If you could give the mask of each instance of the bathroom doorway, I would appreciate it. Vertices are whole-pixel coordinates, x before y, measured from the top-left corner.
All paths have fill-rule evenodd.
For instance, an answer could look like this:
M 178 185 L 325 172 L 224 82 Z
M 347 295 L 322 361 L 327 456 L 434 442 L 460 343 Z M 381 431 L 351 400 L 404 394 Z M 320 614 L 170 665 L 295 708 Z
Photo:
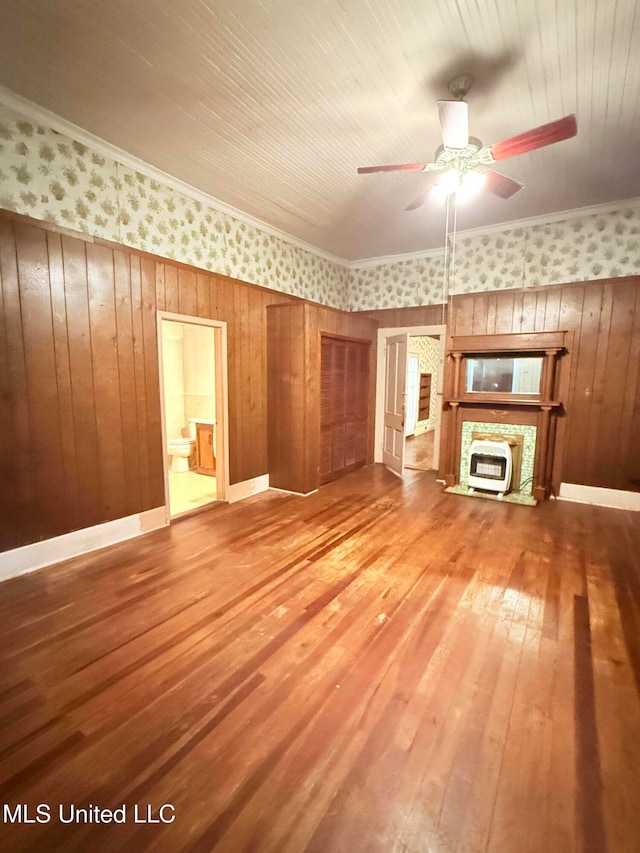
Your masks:
M 226 323 L 165 312 L 158 312 L 158 336 L 165 492 L 165 503 L 169 519 L 174 519 L 226 498 L 228 487 L 227 367 L 226 362 Z

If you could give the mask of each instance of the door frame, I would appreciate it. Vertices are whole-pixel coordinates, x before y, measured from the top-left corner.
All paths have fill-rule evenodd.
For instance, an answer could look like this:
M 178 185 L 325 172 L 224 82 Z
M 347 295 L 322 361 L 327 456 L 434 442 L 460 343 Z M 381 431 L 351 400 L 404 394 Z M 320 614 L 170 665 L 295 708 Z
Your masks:
M 423 326 L 391 327 L 378 329 L 377 336 L 377 359 L 374 442 L 374 461 L 382 463 L 383 459 L 384 391 L 385 365 L 385 349 L 386 339 L 405 332 L 412 336 L 428 336 L 439 337 L 440 347 L 439 367 L 437 381 L 437 397 L 433 461 L 432 466 L 434 470 L 439 470 L 440 458 L 441 428 L 445 352 L 446 348 L 446 325 L 428 325 Z
M 408 356 L 407 385 L 406 397 L 407 403 L 405 414 L 405 438 L 415 435 L 415 430 L 418 420 L 418 406 L 420 394 L 420 375 L 419 354 L 409 351 Z M 413 416 L 413 432 L 407 434 L 406 429 L 408 424 L 410 415 L 409 410 L 409 382 L 411 371 L 411 364 L 415 364 L 416 370 L 416 391 L 415 404 Z
M 167 523 L 170 523 L 168 457 L 164 387 L 164 371 L 162 333 L 162 324 L 164 320 L 185 324 L 210 327 L 214 330 L 214 359 L 216 410 L 215 442 L 216 462 L 216 501 L 227 501 L 229 489 L 229 436 L 227 346 L 227 322 L 213 320 L 164 311 L 156 311 L 157 328 L 162 437 L 164 488 Z

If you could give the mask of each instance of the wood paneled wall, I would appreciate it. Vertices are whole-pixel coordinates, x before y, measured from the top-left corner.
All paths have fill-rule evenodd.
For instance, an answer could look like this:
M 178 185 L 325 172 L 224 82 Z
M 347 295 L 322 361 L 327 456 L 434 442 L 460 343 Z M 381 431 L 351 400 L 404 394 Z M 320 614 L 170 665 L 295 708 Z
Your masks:
M 0 214 L 0 415 L 1 443 L 0 551 L 158 507 L 164 503 L 156 318 L 157 309 L 228 322 L 228 352 L 231 483 L 267 473 L 266 406 L 266 305 L 299 299 L 112 245 L 72 236 L 9 214 Z
M 448 333 L 454 335 L 507 333 L 567 330 L 575 333 L 569 392 L 566 408 L 566 436 L 561 478 L 563 482 L 627 490 L 640 490 L 640 276 L 618 279 L 453 296 L 449 309 Z M 383 327 L 424 324 L 425 308 L 369 312 Z
M 313 375 L 308 349 L 309 306 L 300 304 L 288 306 L 273 306 L 267 311 L 268 339 L 267 417 L 268 457 L 271 486 L 295 492 L 305 493 L 315 488 L 313 470 L 315 464 L 313 455 L 309 453 L 310 437 L 314 433 L 313 411 L 309 403 L 313 395 Z
M 227 322 L 229 407 L 230 483 L 237 483 L 267 473 L 267 407 L 266 396 L 267 340 L 266 307 L 271 304 L 302 303 L 299 299 L 238 281 L 221 275 L 204 272 L 167 261 L 156 260 L 156 308 L 160 310 Z
M 370 352 L 368 397 L 370 417 L 367 441 L 367 461 L 373 461 L 373 417 L 375 397 L 375 345 L 377 325 L 368 318 L 309 303 L 295 305 L 272 307 L 268 312 L 269 340 L 269 372 L 268 387 L 269 421 L 268 429 L 270 482 L 275 487 L 306 494 L 320 485 L 320 438 L 321 422 L 320 413 L 321 337 L 322 333 L 345 338 L 354 338 L 371 342 Z
M 164 504 L 156 322 L 156 309 L 225 321 L 228 325 L 230 476 L 232 484 L 267 473 L 267 305 L 302 302 L 292 297 L 123 248 L 69 235 L 9 214 L 0 214 L 0 441 L 0 551 L 149 509 Z M 449 332 L 455 335 L 567 329 L 575 333 L 562 481 L 623 489 L 640 489 L 640 277 L 460 296 L 451 300 Z M 372 317 L 382 326 L 431 325 L 442 323 L 442 306 L 348 314 L 317 306 L 317 328 L 330 334 L 369 338 Z
M 375 320 L 381 328 L 392 328 L 399 327 L 444 325 L 446 321 L 447 306 L 438 305 L 391 309 L 383 309 L 365 312 L 353 312 L 357 316 L 366 316 Z
M 454 297 L 449 330 L 451 334 L 483 334 L 513 332 L 569 330 L 575 333 L 570 386 L 566 409 L 566 432 L 562 477 L 563 482 L 627 490 L 640 490 L 640 314 L 640 276 L 628 278 L 544 287 L 531 290 L 510 291 Z
M 153 260 L 0 217 L 0 270 L 3 307 L 0 380 L 2 387 L 2 513 L 1 548 L 6 549 L 152 508 L 164 503 L 155 308 L 155 277 Z

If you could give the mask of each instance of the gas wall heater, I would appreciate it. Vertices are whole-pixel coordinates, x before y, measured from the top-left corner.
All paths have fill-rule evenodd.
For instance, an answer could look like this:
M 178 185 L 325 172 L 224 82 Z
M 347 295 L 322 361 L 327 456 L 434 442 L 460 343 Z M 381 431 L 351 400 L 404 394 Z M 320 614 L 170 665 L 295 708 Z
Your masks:
M 510 445 L 506 442 L 500 441 L 474 440 L 470 446 L 468 483 L 471 490 L 475 488 L 498 493 L 500 498 L 510 488 L 512 471 L 512 457 Z

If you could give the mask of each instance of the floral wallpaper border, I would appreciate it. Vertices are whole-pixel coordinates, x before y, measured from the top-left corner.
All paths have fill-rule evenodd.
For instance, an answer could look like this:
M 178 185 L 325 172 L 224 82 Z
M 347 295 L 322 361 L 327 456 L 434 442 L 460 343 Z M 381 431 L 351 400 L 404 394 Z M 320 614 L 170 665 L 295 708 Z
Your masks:
M 349 266 L 332 262 L 227 214 L 98 152 L 86 145 L 24 116 L 0 103 L 0 207 L 212 271 L 342 309 L 348 308 Z
M 573 216 L 564 220 L 544 224 L 540 223 L 471 236 L 459 233 L 456 243 L 455 264 L 449 286 L 451 294 L 555 284 L 640 274 L 640 205 L 622 202 L 617 208 L 605 212 Z M 374 265 L 370 263 L 352 269 L 349 290 L 349 310 L 367 310 L 437 304 L 442 303 L 444 289 L 443 256 L 442 252 L 420 259 L 411 258 Z
M 443 301 L 443 252 L 377 263 L 339 264 L 238 219 L 122 163 L 5 105 L 0 104 L 0 207 L 266 287 L 345 310 L 357 311 L 439 304 Z M 623 201 L 606 212 L 570 216 L 566 220 L 501 229 L 477 235 L 458 234 L 456 260 L 449 289 L 452 294 L 525 287 L 640 274 L 640 205 Z

